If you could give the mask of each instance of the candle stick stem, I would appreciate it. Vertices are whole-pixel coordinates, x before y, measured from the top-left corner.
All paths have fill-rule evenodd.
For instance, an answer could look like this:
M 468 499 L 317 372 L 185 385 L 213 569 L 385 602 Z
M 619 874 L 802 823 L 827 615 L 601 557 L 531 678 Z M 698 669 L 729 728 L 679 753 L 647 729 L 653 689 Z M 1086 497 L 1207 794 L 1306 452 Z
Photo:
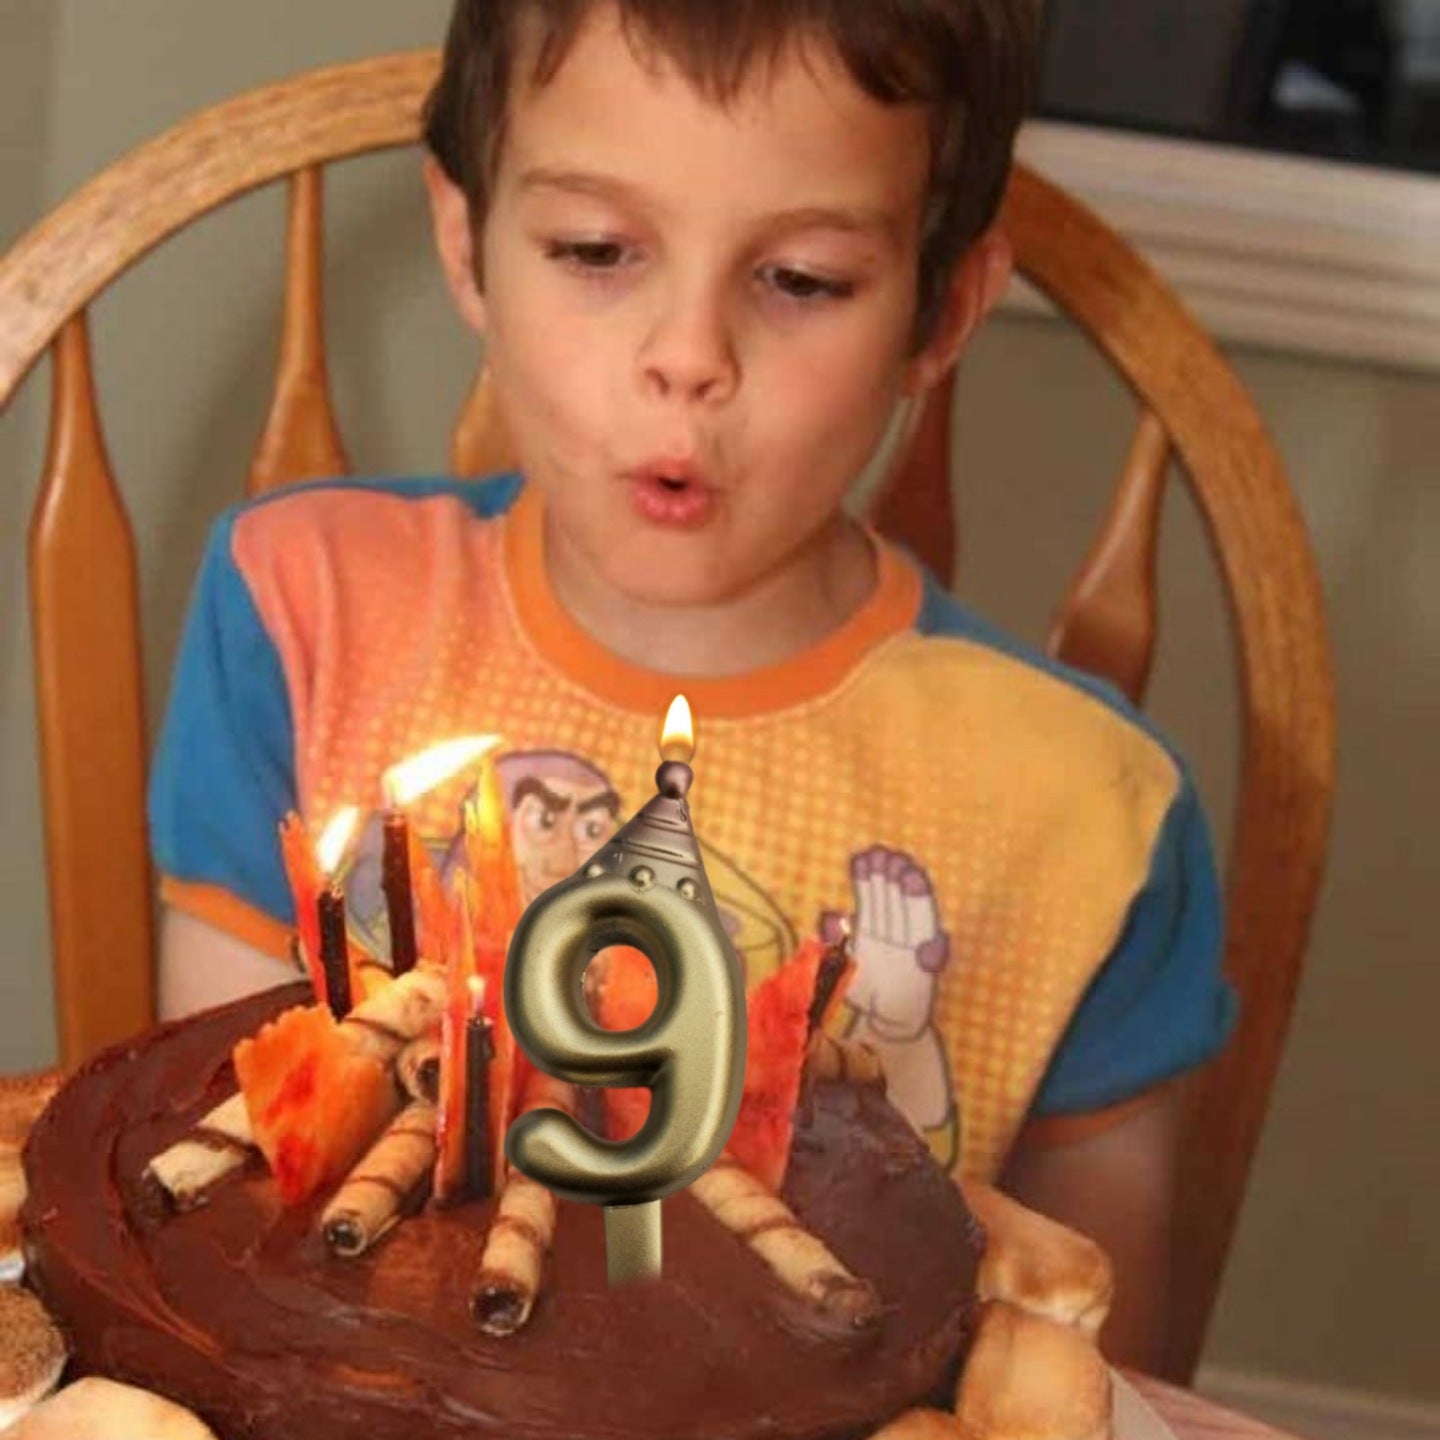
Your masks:
M 386 903 L 390 938 L 392 974 L 399 976 L 413 969 L 418 959 L 409 858 L 408 822 L 403 812 L 395 805 L 385 811 L 383 823 L 382 887 Z
M 611 1287 L 660 1278 L 662 1271 L 662 1216 L 660 1199 L 631 1205 L 608 1205 L 604 1207 L 608 1283 Z
M 826 1013 L 849 964 L 848 941 L 843 940 L 827 950 L 819 965 L 815 989 L 807 1018 L 807 1034 L 812 1034 L 823 1025 Z
M 484 1016 L 474 1016 L 466 1023 L 465 1038 L 466 1092 L 464 1190 L 465 1199 L 484 1199 L 492 1193 L 492 1146 L 489 1118 L 489 1064 L 495 1054 L 491 1023 Z
M 325 982 L 325 1000 L 336 1020 L 344 1018 L 352 1007 L 344 895 L 340 886 L 333 884 L 321 892 L 318 902 L 320 941 L 320 960 Z

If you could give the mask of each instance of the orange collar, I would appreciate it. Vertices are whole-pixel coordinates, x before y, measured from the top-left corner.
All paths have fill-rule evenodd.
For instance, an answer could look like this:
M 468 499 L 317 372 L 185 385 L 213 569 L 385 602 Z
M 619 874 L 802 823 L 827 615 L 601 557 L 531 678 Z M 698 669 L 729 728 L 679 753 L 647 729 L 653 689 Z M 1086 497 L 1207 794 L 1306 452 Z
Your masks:
M 687 694 L 699 715 L 717 718 L 751 717 L 813 700 L 833 690 L 871 650 L 892 636 L 914 626 L 922 603 L 922 583 L 918 571 L 897 549 L 870 530 L 878 561 L 877 586 L 864 604 L 830 635 L 785 661 L 737 675 L 713 678 L 667 675 L 618 658 L 581 628 L 559 601 L 549 583 L 544 556 L 543 499 L 527 485 L 505 515 L 505 556 L 509 583 L 521 625 L 542 656 L 602 700 L 630 711 L 660 715 L 678 691 Z

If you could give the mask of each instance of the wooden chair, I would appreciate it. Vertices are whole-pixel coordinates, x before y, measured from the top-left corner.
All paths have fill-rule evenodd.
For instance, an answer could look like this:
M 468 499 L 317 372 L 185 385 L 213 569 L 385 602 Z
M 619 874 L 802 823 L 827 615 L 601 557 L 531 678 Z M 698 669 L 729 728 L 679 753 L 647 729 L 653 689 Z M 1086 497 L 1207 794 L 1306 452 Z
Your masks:
M 283 177 L 291 183 L 287 290 L 275 400 L 249 475 L 250 492 L 349 467 L 328 399 L 320 298 L 321 166 L 348 156 L 416 141 L 420 103 L 436 70 L 436 54 L 422 51 L 326 69 L 244 95 L 196 116 L 104 171 L 21 240 L 0 265 L 0 405 L 49 346 L 53 356 L 51 440 L 30 534 L 30 568 L 57 1005 L 63 1061 L 69 1065 L 153 1018 L 152 886 L 143 816 L 144 747 L 134 553 L 128 518 L 105 455 L 88 355 L 85 308 L 122 270 L 169 235 L 234 196 Z M 1181 1340 L 1170 1373 L 1186 1380 L 1196 1362 L 1287 1027 L 1325 848 L 1333 767 L 1331 667 L 1314 564 L 1276 453 L 1237 378 L 1162 281 L 1100 220 L 1037 175 L 1017 169 L 1003 211 L 1021 271 L 1079 325 L 1134 392 L 1140 409 L 1131 452 L 1102 531 L 1058 613 L 1051 650 L 1142 698 L 1155 642 L 1155 549 L 1162 491 L 1170 459 L 1177 458 L 1207 523 L 1230 602 L 1240 676 L 1242 774 L 1228 875 L 1228 968 L 1243 997 L 1238 1038 L 1200 1082 L 1189 1137 L 1176 1318 Z M 924 406 L 876 502 L 877 521 L 949 577 L 956 547 L 949 474 L 948 386 Z M 504 465 L 506 445 L 482 375 L 453 438 L 456 473 L 480 473 Z

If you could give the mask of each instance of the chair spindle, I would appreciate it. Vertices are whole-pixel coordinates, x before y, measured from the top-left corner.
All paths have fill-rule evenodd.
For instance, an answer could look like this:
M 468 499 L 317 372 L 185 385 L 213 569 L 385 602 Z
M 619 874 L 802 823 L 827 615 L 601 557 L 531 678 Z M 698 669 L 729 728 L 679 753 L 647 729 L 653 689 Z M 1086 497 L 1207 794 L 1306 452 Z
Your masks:
M 1172 449 L 1162 423 L 1152 410 L 1145 409 L 1136 427 L 1125 466 L 1103 524 L 1060 607 L 1048 641 L 1049 653 L 1066 663 L 1109 680 L 1137 705 L 1145 696 L 1153 661 L 1157 628 L 1157 551 L 1165 478 Z
M 318 166 L 306 166 L 291 176 L 287 227 L 286 280 L 279 361 L 270 413 L 255 452 L 247 482 L 247 494 L 256 495 L 293 481 L 349 474 L 351 466 L 337 426 L 330 395 L 323 312 L 323 205 L 322 172 Z
M 29 533 L 31 601 L 42 785 L 46 804 L 46 848 L 61 1060 L 66 1067 L 154 1022 L 152 886 L 144 821 L 145 732 L 141 674 L 137 570 L 133 532 L 108 460 L 97 411 L 85 310 L 66 321 L 53 346 L 53 377 L 49 449 Z

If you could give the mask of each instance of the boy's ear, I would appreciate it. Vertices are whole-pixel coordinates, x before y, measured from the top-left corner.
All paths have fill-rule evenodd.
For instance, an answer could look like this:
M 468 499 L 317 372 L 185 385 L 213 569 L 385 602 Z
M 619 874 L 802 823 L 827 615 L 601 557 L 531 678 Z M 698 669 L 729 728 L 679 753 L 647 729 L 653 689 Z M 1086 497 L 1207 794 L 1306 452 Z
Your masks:
M 462 320 L 478 333 L 483 333 L 486 321 L 486 305 L 478 283 L 475 261 L 475 234 L 468 202 L 462 190 L 446 174 L 434 157 L 427 155 L 423 163 L 423 173 L 429 197 L 434 238 L 446 281 Z
M 1013 274 L 1013 249 L 1007 237 L 996 228 L 985 232 L 960 259 L 951 277 L 932 336 L 910 360 L 905 387 L 907 395 L 918 395 L 933 386 L 956 363 L 973 333 L 1002 297 Z

